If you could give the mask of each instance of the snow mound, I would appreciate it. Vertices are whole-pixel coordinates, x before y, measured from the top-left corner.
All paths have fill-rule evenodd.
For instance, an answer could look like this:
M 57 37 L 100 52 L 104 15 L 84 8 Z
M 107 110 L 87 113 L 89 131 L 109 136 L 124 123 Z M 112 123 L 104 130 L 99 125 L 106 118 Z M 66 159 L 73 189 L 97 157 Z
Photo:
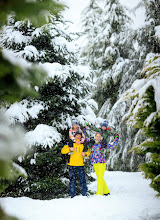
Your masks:
M 29 146 L 35 145 L 37 146 L 39 145 L 45 148 L 48 146 L 51 148 L 55 143 L 59 143 L 61 140 L 61 135 L 56 129 L 56 128 L 43 124 L 39 124 L 33 131 L 28 131 L 30 132 L 26 133 L 25 138 L 27 141 Z

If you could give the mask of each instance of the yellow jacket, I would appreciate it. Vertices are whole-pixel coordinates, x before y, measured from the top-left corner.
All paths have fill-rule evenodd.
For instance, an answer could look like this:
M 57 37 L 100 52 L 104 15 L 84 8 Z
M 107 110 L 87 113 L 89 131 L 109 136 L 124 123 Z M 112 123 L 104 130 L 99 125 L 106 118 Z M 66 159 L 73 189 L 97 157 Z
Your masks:
M 83 158 L 82 153 L 84 148 L 83 144 L 81 144 L 73 143 L 73 146 L 75 150 L 73 152 L 70 156 L 70 160 L 68 164 L 70 166 L 84 166 Z M 70 152 L 71 152 L 69 147 L 68 145 L 64 145 L 64 146 L 61 151 L 62 154 L 66 154 Z M 88 157 L 90 154 L 89 148 L 87 152 L 86 151 L 86 156 L 84 157 Z

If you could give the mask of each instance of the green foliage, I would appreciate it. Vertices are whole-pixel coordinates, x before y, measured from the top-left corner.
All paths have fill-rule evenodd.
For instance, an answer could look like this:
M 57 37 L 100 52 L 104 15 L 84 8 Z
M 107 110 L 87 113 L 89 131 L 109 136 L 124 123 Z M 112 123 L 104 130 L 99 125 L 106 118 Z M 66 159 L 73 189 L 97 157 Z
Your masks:
M 38 70 L 35 68 L 24 68 L 19 66 L 17 61 L 10 60 L 3 55 L 0 48 L 0 70 L 1 68 L 0 77 L 0 83 L 1 81 L 0 88 L 1 88 L 0 93 L 0 98 L 3 100 L 11 101 L 12 104 L 16 100 L 21 100 L 25 96 L 30 96 L 34 97 L 38 95 L 38 94 L 33 87 L 43 82 L 39 83 L 44 77 L 43 71 Z M 36 25 L 40 26 L 46 23 L 46 16 L 50 16 L 46 13 L 50 13 L 51 15 L 58 16 L 59 12 L 64 8 L 62 5 L 50 0 L 31 2 L 26 3 L 25 0 L 20 1 L 16 0 L 14 1 L 11 0 L 7 1 L 0 1 L 0 27 L 6 23 L 7 19 L 9 14 L 15 12 L 17 20 L 22 20 L 28 18 L 36 27 Z
M 54 16 L 58 16 L 60 11 L 64 10 L 64 6 L 51 0 L 46 0 L 30 1 L 26 2 L 26 0 L 20 0 L 22 1 L 16 0 L 12 0 L 4 1 L 6 0 L 1 0 L 0 5 L 0 26 L 4 25 L 7 19 L 7 15 L 13 13 L 11 12 L 15 12 L 18 19 L 19 20 L 23 20 L 27 18 L 36 26 L 40 26 L 44 24 L 46 24 L 46 18 L 48 15 L 48 13 L 52 14 Z
M 130 97 L 134 98 L 133 103 L 135 104 L 130 108 L 129 121 L 130 123 L 134 122 L 134 127 L 141 129 L 146 138 L 140 145 L 133 147 L 131 151 L 135 150 L 137 153 L 141 154 L 146 155 L 146 159 L 145 163 L 140 164 L 140 168 L 144 173 L 146 179 L 151 179 L 151 187 L 158 192 L 157 196 L 160 196 L 160 177 L 159 179 L 160 173 L 160 116 L 157 92 L 159 88 L 158 87 L 158 83 L 152 83 L 159 80 L 160 72 L 160 68 L 159 61 L 160 57 L 156 57 L 143 69 L 142 75 L 147 81 L 149 87 L 141 88 L 137 91 L 133 91 L 133 94 L 130 94 Z M 141 90 L 146 92 L 142 95 L 140 95 Z M 134 110 L 138 107 L 138 110 Z
M 39 96 L 35 100 L 44 103 L 45 109 L 40 111 L 37 118 L 34 119 L 30 118 L 23 124 L 27 131 L 35 129 L 37 125 L 42 124 L 53 126 L 57 128 L 58 132 L 62 134 L 62 143 L 54 145 L 52 148 L 40 146 L 33 146 L 29 152 L 21 163 L 16 160 L 17 163 L 24 167 L 28 175 L 27 179 L 19 177 L 17 183 L 13 182 L 12 185 L 7 188 L 3 194 L 3 196 L 28 196 L 32 198 L 47 199 L 63 197 L 69 195 L 68 190 L 68 172 L 66 168 L 67 160 L 61 154 L 61 149 L 68 138 L 68 125 L 65 121 L 73 115 L 76 116 L 81 113 L 81 108 L 86 105 L 83 99 L 89 91 L 90 87 L 89 83 L 79 72 L 78 68 L 73 70 L 72 65 L 66 68 L 66 64 L 75 63 L 76 59 L 75 55 L 66 48 L 56 43 L 56 38 L 59 37 L 66 42 L 70 42 L 71 38 L 62 30 L 61 30 L 57 24 L 57 20 L 41 27 L 38 29 L 27 21 L 20 21 L 16 22 L 15 18 L 11 17 L 9 21 L 9 29 L 11 28 L 13 32 L 18 31 L 29 40 L 27 42 L 18 44 L 12 39 L 3 37 L 3 46 L 12 50 L 14 50 L 16 55 L 22 57 L 31 62 L 40 62 L 42 63 L 47 62 L 51 63 L 58 62 L 59 66 L 64 65 L 61 70 L 63 74 L 59 76 L 59 73 L 51 78 L 48 77 L 46 83 L 44 83 L 39 88 Z M 37 50 L 37 56 L 28 55 L 26 54 L 24 48 L 31 45 Z M 35 101 L 30 97 L 26 97 L 30 102 Z M 78 191 L 80 191 L 79 183 L 78 185 Z M 62 22 L 59 18 L 58 22 Z
M 3 176 L 1 172 L 0 177 L 0 195 L 9 185 L 17 180 L 19 176 L 26 178 L 27 176 L 26 172 L 19 166 L 11 161 L 7 161 L 3 160 L 5 161 L 0 160 L 0 164 L 4 167 L 5 166 L 4 163 L 8 164 L 7 165 L 7 170 L 3 169 Z
M 13 56 L 7 52 L 2 51 L 2 48 L 0 48 L 0 106 L 3 107 L 4 103 L 12 103 L 18 101 L 27 96 L 38 97 L 38 93 L 36 92 L 34 87 L 41 84 L 44 79 L 45 75 L 44 71 L 41 70 L 26 64 L 27 63 L 23 62 L 20 67 L 18 59 Z M 13 12 L 16 16 L 18 20 L 20 20 L 28 18 L 36 27 L 45 24 L 47 18 L 48 20 L 50 16 L 54 21 L 55 17 L 59 17 L 59 13 L 64 7 L 54 1 L 50 0 L 45 0 L 31 1 L 27 2 L 26 0 L 7 0 L 0 0 L 0 29 L 2 29 L 3 25 L 7 23 L 8 16 Z M 14 135 L 9 132 L 7 138 L 3 139 L 2 145 L 4 149 L 10 149 L 7 153 L 7 155 L 0 154 L 0 193 L 12 182 L 20 176 L 26 177 L 25 172 L 21 172 L 21 168 L 16 165 L 12 163 L 12 150 L 10 150 L 15 147 L 14 143 L 11 144 Z M 4 212 L 0 206 L 0 220 L 16 220 L 16 218 L 8 216 Z M 6 124 L 2 124 L 4 131 L 7 130 L 7 122 Z M 15 135 L 17 139 L 19 138 L 15 131 Z M 17 145 L 19 145 L 19 140 L 17 140 Z
M 62 65 L 71 63 L 76 62 L 75 56 L 74 56 L 73 52 L 68 51 L 66 44 L 69 45 L 72 40 L 70 36 L 66 34 L 64 30 L 60 30 L 59 27 L 63 22 L 62 18 L 55 19 L 49 23 L 44 25 L 37 29 L 29 20 L 18 21 L 16 16 L 12 15 L 9 17 L 7 26 L 5 26 L 5 30 L 2 34 L 2 39 L 1 41 L 4 48 L 8 48 L 15 52 L 16 55 L 34 63 L 40 62 L 42 63 L 47 62 L 51 63 L 56 62 L 61 63 Z M 16 42 L 16 38 L 9 36 L 12 34 L 18 31 L 22 37 L 22 42 Z M 59 41 L 62 41 L 62 44 L 59 45 Z M 26 49 L 27 46 L 30 46 L 30 48 Z
M 111 97 L 112 98 L 111 101 L 111 105 L 114 105 L 115 101 L 116 103 L 117 98 L 117 94 L 119 87 L 119 82 L 118 82 L 115 84 L 112 78 L 110 78 L 105 82 L 103 83 L 98 86 L 95 93 L 93 93 L 93 99 L 97 101 L 98 104 L 99 102 L 99 108 L 101 108 L 104 103 L 104 100 L 106 100 Z
M 28 96 L 34 97 L 38 97 L 39 93 L 35 91 L 35 86 L 40 86 L 44 80 L 46 75 L 44 71 L 39 69 L 35 66 L 36 67 L 30 67 L 29 65 L 25 68 L 19 65 L 18 64 L 16 58 L 14 63 L 13 63 L 7 59 L 9 58 L 4 57 L 0 51 L 0 70 L 1 68 L 0 77 L 0 101 L 7 101 L 11 103 L 22 100 L 23 97 Z
M 127 88 L 127 84 L 125 80 L 130 75 L 136 75 L 137 68 L 139 68 L 139 65 L 137 65 L 137 58 L 135 62 L 135 49 L 133 45 L 135 41 L 135 36 L 129 26 L 132 22 L 130 18 L 126 13 L 127 9 L 117 0 L 106 0 L 104 8 L 101 8 L 97 0 L 90 3 L 89 7 L 85 9 L 83 15 L 84 31 L 87 39 L 87 43 L 82 52 L 82 54 L 85 58 L 85 62 L 91 66 L 95 72 L 94 76 L 97 87 L 95 91 L 93 91 L 93 98 L 98 102 L 100 109 L 104 103 L 107 99 L 111 100 L 111 108 L 117 100 L 118 92 L 120 85 Z M 130 78 L 127 82 L 131 82 Z
M 146 91 L 145 96 L 144 94 L 143 98 L 145 105 L 142 105 L 139 109 L 139 110 L 136 115 L 136 122 L 135 127 L 138 128 L 143 128 L 145 119 L 147 119 L 147 118 L 151 113 L 156 111 L 156 104 L 154 100 L 154 90 L 152 86 L 150 86 Z M 145 128 L 144 129 L 145 131 Z M 148 128 L 147 129 L 148 131 Z
M 145 59 L 146 55 L 147 54 L 151 52 L 154 53 L 160 53 L 160 39 L 155 36 L 155 27 L 159 25 L 160 25 L 160 11 L 159 13 L 160 2 L 156 0 L 147 1 L 143 0 L 141 0 L 135 9 L 135 10 L 141 7 L 144 7 L 146 16 L 145 25 L 144 27 L 140 28 L 137 32 L 137 40 L 140 46 L 140 49 L 139 54 L 142 59 Z

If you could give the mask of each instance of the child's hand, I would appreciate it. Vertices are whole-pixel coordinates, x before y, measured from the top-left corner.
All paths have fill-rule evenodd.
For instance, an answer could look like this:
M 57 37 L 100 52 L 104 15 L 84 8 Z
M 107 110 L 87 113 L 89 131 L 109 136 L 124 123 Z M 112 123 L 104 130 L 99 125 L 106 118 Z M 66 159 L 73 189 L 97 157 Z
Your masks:
M 74 147 L 71 147 L 70 150 L 71 151 L 73 152 L 75 149 Z
M 82 152 L 82 156 L 85 157 L 86 153 L 84 152 Z
M 115 137 L 115 138 L 119 138 L 119 134 L 117 133 Z
M 85 125 L 86 130 L 89 126 L 89 124 L 87 122 Z
M 76 141 L 77 144 L 81 144 L 81 142 L 80 141 Z

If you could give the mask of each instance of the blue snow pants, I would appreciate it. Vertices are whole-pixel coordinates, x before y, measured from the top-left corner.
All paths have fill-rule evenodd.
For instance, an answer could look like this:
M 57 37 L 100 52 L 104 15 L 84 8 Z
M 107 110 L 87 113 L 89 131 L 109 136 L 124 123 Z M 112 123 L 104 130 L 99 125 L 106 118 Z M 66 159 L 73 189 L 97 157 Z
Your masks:
M 70 195 L 72 197 L 76 196 L 75 181 L 75 176 L 77 170 L 79 176 L 81 189 L 81 194 L 84 196 L 88 195 L 87 194 L 87 189 L 85 175 L 84 166 L 69 166 L 69 177 L 70 181 L 69 185 Z

